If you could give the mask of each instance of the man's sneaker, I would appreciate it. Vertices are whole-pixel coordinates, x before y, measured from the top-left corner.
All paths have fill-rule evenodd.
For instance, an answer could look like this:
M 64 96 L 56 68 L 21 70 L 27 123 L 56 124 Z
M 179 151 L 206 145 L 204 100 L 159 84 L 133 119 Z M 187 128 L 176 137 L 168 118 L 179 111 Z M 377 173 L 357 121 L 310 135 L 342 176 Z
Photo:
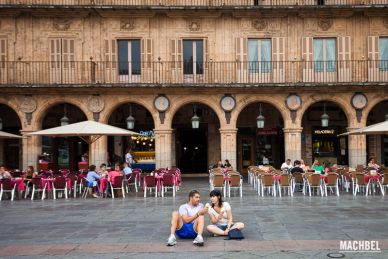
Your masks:
M 193 244 L 197 246 L 202 246 L 204 245 L 204 241 L 202 236 L 200 235 L 196 235 L 198 236 L 194 239 Z
M 167 242 L 167 246 L 172 246 L 176 245 L 177 241 L 176 242 L 176 237 L 174 235 L 170 235 L 170 237 L 169 237 Z
M 99 196 L 98 195 L 94 193 L 93 196 L 95 198 L 99 198 Z

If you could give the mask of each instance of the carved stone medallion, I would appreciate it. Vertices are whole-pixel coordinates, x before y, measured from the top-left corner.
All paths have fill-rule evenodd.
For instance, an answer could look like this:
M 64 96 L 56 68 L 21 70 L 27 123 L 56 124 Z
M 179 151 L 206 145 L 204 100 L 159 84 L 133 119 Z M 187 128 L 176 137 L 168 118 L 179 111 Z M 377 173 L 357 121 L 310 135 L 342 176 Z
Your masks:
M 196 32 L 201 30 L 201 25 L 199 21 L 189 21 L 188 23 L 188 27 L 189 31 Z
M 96 95 L 88 97 L 88 101 L 87 106 L 89 110 L 90 111 L 94 113 L 98 113 L 102 111 L 103 110 L 105 105 L 104 100 L 99 96 L 94 96 Z
M 266 20 L 260 19 L 254 19 L 252 22 L 252 27 L 259 31 L 265 30 L 268 26 L 268 24 Z
M 135 29 L 135 23 L 134 19 L 121 19 L 120 22 L 120 29 L 123 30 L 131 31 Z
M 56 19 L 54 19 L 53 23 L 53 27 L 55 30 L 62 31 L 66 31 L 70 29 L 71 21 L 70 19 L 60 18 Z
M 35 111 L 37 107 L 37 103 L 35 99 L 31 96 L 25 96 L 23 100 L 20 105 L 20 109 L 24 112 L 27 113 L 31 113 Z
M 318 21 L 318 25 L 323 31 L 327 31 L 328 30 L 332 27 L 333 23 L 332 19 L 328 19 L 326 18 L 324 19 L 319 19 Z

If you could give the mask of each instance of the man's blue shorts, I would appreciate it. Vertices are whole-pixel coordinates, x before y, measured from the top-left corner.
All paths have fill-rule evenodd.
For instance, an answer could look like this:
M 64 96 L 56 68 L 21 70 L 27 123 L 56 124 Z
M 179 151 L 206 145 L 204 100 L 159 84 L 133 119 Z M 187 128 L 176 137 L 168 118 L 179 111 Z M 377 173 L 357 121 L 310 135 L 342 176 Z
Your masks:
M 194 229 L 194 222 L 192 223 L 183 223 L 182 227 L 180 229 L 176 230 L 176 234 L 179 238 L 186 239 L 192 239 L 196 237 L 197 235 L 197 234 Z

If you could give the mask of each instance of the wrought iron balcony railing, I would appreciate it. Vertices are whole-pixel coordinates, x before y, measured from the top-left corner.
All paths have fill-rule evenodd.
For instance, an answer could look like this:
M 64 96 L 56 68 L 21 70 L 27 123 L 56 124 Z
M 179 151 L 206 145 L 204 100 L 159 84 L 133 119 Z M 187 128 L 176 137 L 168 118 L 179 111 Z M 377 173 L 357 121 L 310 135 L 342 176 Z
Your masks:
M 92 7 L 153 7 L 157 8 L 168 7 L 241 7 L 290 6 L 297 6 L 301 7 L 308 6 L 344 6 L 363 5 L 367 6 L 376 5 L 388 5 L 388 0 L 0 0 L 0 6 L 29 7 L 33 6 L 37 7 L 42 6 L 69 6 Z
M 82 86 L 95 85 L 133 85 L 133 86 L 162 84 L 167 85 L 237 85 L 293 84 L 310 83 L 317 84 L 362 83 L 375 82 L 388 83 L 388 60 L 350 60 L 348 61 L 302 61 L 240 62 L 236 61 L 226 62 L 171 62 L 163 61 L 157 62 L 129 63 L 84 61 L 52 62 L 20 61 L 0 62 L 0 85 L 6 86 L 23 85 L 78 85 Z

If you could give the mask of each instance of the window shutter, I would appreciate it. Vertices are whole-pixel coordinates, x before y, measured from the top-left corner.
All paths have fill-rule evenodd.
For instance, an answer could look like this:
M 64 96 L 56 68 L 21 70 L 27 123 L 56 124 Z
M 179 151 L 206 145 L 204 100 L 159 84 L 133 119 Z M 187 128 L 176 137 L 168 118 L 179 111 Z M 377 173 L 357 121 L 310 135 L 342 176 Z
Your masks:
M 105 39 L 103 49 L 104 55 L 105 79 L 100 79 L 108 83 L 116 82 L 115 81 L 116 76 L 117 59 L 116 40 L 114 39 L 108 40 L 110 39 Z
M 6 67 L 7 55 L 7 40 L 5 39 L 0 39 L 0 64 L 1 64 L 0 68 L 4 68 Z
M 142 67 L 143 69 L 148 68 L 149 70 L 152 66 L 152 44 L 152 39 L 148 38 L 146 39 L 142 39 L 141 42 L 141 61 Z
M 247 38 L 236 38 L 236 42 L 235 46 L 237 71 L 236 70 L 237 76 L 237 82 L 240 83 L 246 83 L 247 81 Z
M 342 37 L 338 37 L 337 41 L 338 43 L 338 69 L 339 67 L 338 76 L 338 81 L 341 82 L 350 82 L 352 77 L 351 72 L 351 37 L 349 36 L 344 36 Z
M 285 70 L 284 71 L 285 63 L 285 52 L 286 46 L 285 48 L 286 42 L 286 38 L 282 37 L 276 37 L 272 38 L 272 49 L 273 53 L 272 54 L 273 82 L 277 83 L 284 82 L 285 78 L 285 74 L 284 76 Z
M 368 39 L 368 79 L 373 82 L 375 81 L 379 81 L 379 37 L 377 36 L 369 36 Z
M 172 68 L 170 81 L 173 83 L 177 83 L 182 82 L 183 78 L 182 63 L 183 62 L 182 57 L 182 40 L 180 39 L 171 39 L 170 43 L 171 59 L 171 70 Z
M 313 38 L 311 37 L 303 37 L 302 40 L 302 49 L 303 69 L 303 81 L 306 82 L 312 82 L 314 77 L 313 74 Z
M 74 39 L 62 39 L 62 59 L 64 68 L 75 68 L 74 59 L 74 51 L 75 53 L 74 46 Z
M 208 51 L 209 53 L 208 48 L 209 44 L 208 43 L 208 39 L 206 38 L 203 39 L 204 53 L 204 60 L 203 64 L 204 72 L 204 78 L 209 78 L 209 72 L 208 65 L 209 60 Z

